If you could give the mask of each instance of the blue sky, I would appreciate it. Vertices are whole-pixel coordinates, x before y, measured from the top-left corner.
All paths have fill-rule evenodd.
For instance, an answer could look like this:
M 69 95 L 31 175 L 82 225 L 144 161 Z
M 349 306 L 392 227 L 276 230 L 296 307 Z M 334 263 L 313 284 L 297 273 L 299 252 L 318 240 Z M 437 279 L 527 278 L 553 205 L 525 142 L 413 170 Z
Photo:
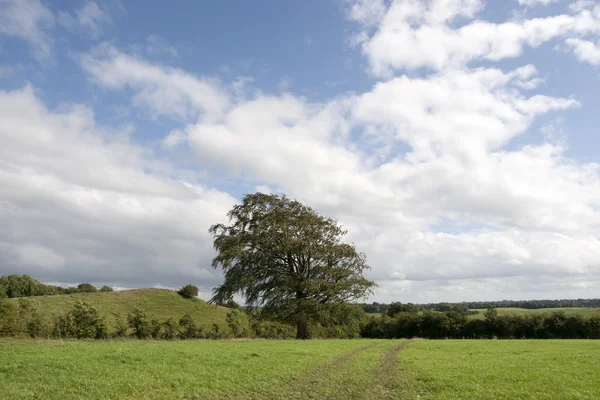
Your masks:
M 122 287 L 177 287 L 194 281 L 206 296 L 222 277 L 208 266 L 213 255 L 207 230 L 245 193 L 260 190 L 287 193 L 338 219 L 349 231 L 348 238 L 369 256 L 370 276 L 380 285 L 371 300 L 416 302 L 597 296 L 600 285 L 600 194 L 597 95 L 600 91 L 600 5 L 590 0 L 519 0 L 487 3 L 480 0 L 354 0 L 179 2 L 176 7 L 137 1 L 82 1 L 0 0 L 0 186 L 0 217 L 8 226 L 0 235 L 0 274 L 28 273 L 44 281 L 66 284 L 85 281 Z

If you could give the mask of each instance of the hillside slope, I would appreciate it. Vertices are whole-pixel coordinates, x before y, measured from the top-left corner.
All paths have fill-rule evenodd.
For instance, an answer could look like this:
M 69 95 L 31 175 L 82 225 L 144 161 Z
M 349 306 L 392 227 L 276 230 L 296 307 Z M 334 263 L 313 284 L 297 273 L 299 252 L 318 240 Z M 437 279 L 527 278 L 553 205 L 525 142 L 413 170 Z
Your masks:
M 36 303 L 43 314 L 50 316 L 67 312 L 77 300 L 88 302 L 106 316 L 109 322 L 113 324 L 115 320 L 113 313 L 117 313 L 126 318 L 128 312 L 137 307 L 145 311 L 150 318 L 156 317 L 162 319 L 173 317 L 178 319 L 188 312 L 199 324 L 209 327 L 214 323 L 224 326 L 228 308 L 213 305 L 199 299 L 185 299 L 172 290 L 164 289 L 136 289 L 115 292 L 101 293 L 82 293 L 66 295 L 40 296 L 26 298 Z M 11 301 L 18 301 L 18 299 L 11 299 Z

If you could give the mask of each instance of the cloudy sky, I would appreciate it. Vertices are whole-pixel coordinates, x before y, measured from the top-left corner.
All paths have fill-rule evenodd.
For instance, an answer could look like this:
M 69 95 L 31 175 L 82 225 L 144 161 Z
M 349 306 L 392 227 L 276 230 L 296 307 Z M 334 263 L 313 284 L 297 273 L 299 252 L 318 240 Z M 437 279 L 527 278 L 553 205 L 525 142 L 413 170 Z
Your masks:
M 598 98 L 600 91 L 600 3 L 588 0 L 418 0 L 191 1 L 149 6 L 143 1 L 99 0 L 95 1 L 0 0 L 0 275 L 27 273 L 47 283 L 71 284 L 85 281 L 125 288 L 157 286 L 176 288 L 188 283 L 198 284 L 206 298 L 222 276 L 209 265 L 214 255 L 208 226 L 225 220 L 225 213 L 246 193 L 261 191 L 288 194 L 339 220 L 349 231 L 346 238 L 367 254 L 371 268 L 368 275 L 380 285 L 371 301 L 427 302 L 473 300 L 599 297 L 600 291 L 600 152 Z

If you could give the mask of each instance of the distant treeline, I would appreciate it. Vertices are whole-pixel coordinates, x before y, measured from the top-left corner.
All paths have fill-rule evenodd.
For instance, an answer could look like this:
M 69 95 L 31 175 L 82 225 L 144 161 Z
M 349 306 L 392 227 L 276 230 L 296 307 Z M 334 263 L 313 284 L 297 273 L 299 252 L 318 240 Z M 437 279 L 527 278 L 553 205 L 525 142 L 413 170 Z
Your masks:
M 471 302 L 449 303 L 445 302 L 441 303 L 416 304 L 408 303 L 403 305 L 417 308 L 422 311 L 432 310 L 433 311 L 446 312 L 457 308 L 474 309 L 486 309 L 491 306 L 499 308 L 514 308 L 533 309 L 556 308 L 572 307 L 573 308 L 600 308 L 600 299 L 561 299 L 557 300 L 522 300 L 514 301 L 510 300 L 494 301 L 483 301 Z M 387 313 L 389 308 L 401 303 L 394 302 L 389 304 L 374 302 L 370 304 L 363 303 L 361 305 L 366 313 Z
M 370 317 L 361 325 L 361 336 L 367 338 L 403 338 L 418 337 L 430 339 L 444 339 L 448 338 L 461 339 L 487 339 L 491 338 L 512 339 L 600 339 L 600 314 L 585 318 L 578 315 L 567 315 L 563 310 L 546 314 L 516 315 L 498 315 L 495 306 L 490 306 L 485 313 L 485 320 L 468 319 L 467 314 L 456 310 L 445 312 L 430 311 L 418 312 L 400 312 L 392 316 L 386 315 L 379 317 Z
M 104 286 L 99 289 L 89 283 L 82 283 L 75 287 L 64 288 L 59 286 L 47 285 L 40 282 L 28 275 L 10 275 L 0 277 L 0 298 L 15 298 L 39 296 L 68 294 L 79 293 L 94 293 L 98 291 L 105 292 L 113 292 L 112 288 L 108 286 Z

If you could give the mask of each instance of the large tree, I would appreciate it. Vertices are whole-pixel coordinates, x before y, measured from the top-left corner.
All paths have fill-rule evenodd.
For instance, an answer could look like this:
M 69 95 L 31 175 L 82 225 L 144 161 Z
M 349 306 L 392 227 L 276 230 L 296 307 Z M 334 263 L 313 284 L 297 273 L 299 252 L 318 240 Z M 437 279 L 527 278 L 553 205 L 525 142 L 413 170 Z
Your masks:
M 236 205 L 228 214 L 230 225 L 217 224 L 208 229 L 214 239 L 214 246 L 218 253 L 212 264 L 214 268 L 223 268 L 225 281 L 213 291 L 213 302 L 225 302 L 236 294 L 242 295 L 248 304 L 259 306 L 261 314 L 272 319 L 297 325 L 297 339 L 310 338 L 309 326 L 314 322 L 321 320 L 338 307 L 351 300 L 367 297 L 375 283 L 363 278 L 363 273 L 368 267 L 365 254 L 356 252 L 355 246 L 340 241 L 347 232 L 332 219 L 320 215 L 310 207 L 284 196 L 256 193 L 246 195 L 240 205 Z

